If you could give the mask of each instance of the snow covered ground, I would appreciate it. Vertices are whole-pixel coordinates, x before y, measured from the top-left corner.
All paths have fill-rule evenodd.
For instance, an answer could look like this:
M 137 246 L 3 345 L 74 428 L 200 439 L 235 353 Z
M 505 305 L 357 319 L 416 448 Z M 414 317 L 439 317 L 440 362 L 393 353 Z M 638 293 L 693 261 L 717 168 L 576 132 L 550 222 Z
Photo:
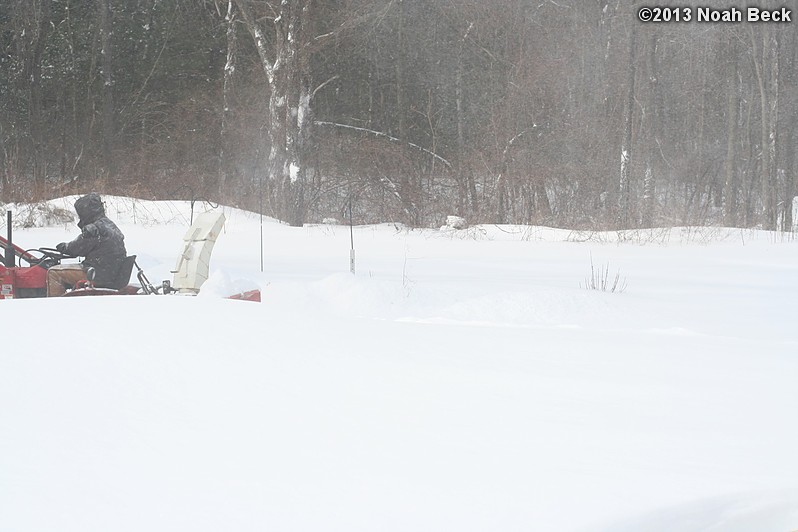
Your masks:
M 263 223 L 264 267 L 260 272 L 260 222 L 253 214 L 224 208 L 228 221 L 215 249 L 209 279 L 199 297 L 156 296 L 0 301 L 0 531 L 473 531 L 798 531 L 798 243 L 785 235 L 750 231 L 707 229 L 591 234 L 543 228 L 482 226 L 461 231 L 409 230 L 390 224 L 354 228 L 357 274 L 349 274 L 349 227 L 324 225 L 293 229 L 268 219 Z M 168 279 L 190 217 L 188 203 L 106 198 L 110 215 L 124 230 L 128 247 L 153 282 Z M 47 226 L 15 230 L 15 242 L 25 248 L 54 245 L 78 234 L 74 225 L 50 219 Z M 586 289 L 591 263 L 626 282 L 621 294 Z M 263 289 L 263 303 L 229 301 L 221 296 L 256 287 Z M 52 202 L 70 212 L 74 197 Z M 14 206 L 19 221 L 30 207 Z M 37 226 L 45 217 L 35 213 L 28 217 Z

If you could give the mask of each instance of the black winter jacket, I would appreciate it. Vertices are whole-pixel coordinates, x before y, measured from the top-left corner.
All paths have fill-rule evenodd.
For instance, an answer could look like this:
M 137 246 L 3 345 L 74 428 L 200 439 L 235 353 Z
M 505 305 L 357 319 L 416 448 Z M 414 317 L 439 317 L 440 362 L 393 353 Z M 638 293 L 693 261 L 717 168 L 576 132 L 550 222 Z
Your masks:
M 94 192 L 78 199 L 75 203 L 75 209 L 79 217 L 78 226 L 82 231 L 80 235 L 66 245 L 66 252 L 71 255 L 85 257 L 82 262 L 83 268 L 95 267 L 95 285 L 99 287 L 121 288 L 116 285 L 119 270 L 127 254 L 124 243 L 124 236 L 117 226 L 106 216 L 101 198 Z

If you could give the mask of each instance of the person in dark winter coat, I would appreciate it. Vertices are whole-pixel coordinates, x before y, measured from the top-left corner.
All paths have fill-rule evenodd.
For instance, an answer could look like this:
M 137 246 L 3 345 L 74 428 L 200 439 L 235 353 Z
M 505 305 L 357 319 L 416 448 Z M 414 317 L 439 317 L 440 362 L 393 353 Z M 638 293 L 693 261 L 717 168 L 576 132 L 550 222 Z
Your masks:
M 120 268 L 127 254 L 124 243 L 124 236 L 117 226 L 106 215 L 102 200 L 97 193 L 90 193 L 77 199 L 74 206 L 79 218 L 78 225 L 82 233 L 70 242 L 59 243 L 55 248 L 63 254 L 78 257 L 85 257 L 81 264 L 63 264 L 54 266 L 49 269 L 47 278 L 48 296 L 59 296 L 80 280 L 86 279 L 86 271 L 90 266 L 95 269 L 95 285 L 99 287 L 122 288 L 116 285 Z

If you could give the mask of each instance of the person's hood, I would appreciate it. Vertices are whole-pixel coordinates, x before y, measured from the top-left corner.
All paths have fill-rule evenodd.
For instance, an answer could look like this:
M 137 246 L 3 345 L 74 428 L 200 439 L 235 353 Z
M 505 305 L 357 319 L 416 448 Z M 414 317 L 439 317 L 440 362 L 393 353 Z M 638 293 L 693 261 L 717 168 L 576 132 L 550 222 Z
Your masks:
M 90 193 L 77 199 L 74 204 L 75 210 L 79 218 L 78 227 L 82 229 L 85 226 L 92 223 L 101 217 L 105 215 L 104 207 L 100 196 L 96 193 Z

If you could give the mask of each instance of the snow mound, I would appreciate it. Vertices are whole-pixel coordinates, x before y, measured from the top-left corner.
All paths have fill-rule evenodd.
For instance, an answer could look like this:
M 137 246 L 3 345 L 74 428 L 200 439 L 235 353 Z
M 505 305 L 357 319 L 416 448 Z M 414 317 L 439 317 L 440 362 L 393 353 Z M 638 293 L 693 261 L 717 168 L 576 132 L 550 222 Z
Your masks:
M 260 289 L 260 285 L 254 279 L 240 278 L 234 278 L 229 272 L 222 270 L 217 270 L 210 273 L 207 280 L 202 285 L 198 297 L 219 298 L 225 298 L 235 294 L 243 293 L 250 290 Z
M 663 509 L 599 529 L 608 532 L 638 532 L 642 530 L 649 532 L 715 532 L 792 531 L 798 529 L 798 491 L 783 491 L 736 495 L 702 500 Z

